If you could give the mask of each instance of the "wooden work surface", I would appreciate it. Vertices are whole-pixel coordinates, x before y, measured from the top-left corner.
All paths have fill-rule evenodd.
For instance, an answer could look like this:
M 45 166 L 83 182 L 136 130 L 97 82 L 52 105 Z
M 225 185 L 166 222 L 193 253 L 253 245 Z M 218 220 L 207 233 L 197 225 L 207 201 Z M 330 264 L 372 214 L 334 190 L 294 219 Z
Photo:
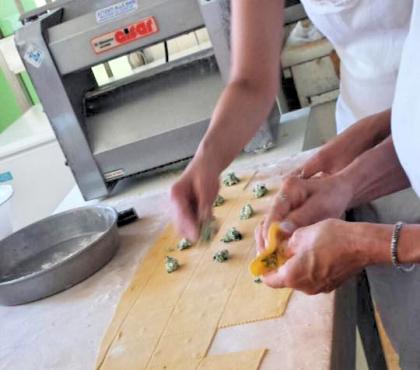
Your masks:
M 102 339 L 111 321 L 122 292 L 130 282 L 137 266 L 169 220 L 168 210 L 168 199 L 165 194 L 145 198 L 132 197 L 121 201 L 117 208 L 135 207 L 140 217 L 138 222 L 120 229 L 121 247 L 115 258 L 103 269 L 86 281 L 67 291 L 39 302 L 19 307 L 0 307 L 0 369 L 32 369 L 36 363 L 36 368 L 65 370 L 70 369 L 94 369 L 96 356 Z M 293 294 L 285 314 L 277 319 L 257 322 L 234 327 L 219 329 L 209 350 L 209 355 L 253 349 L 265 348 L 269 350 L 261 366 L 262 370 L 333 369 L 351 369 L 354 352 L 354 337 L 352 297 L 344 290 L 310 297 L 298 292 Z M 278 184 L 282 176 L 302 161 L 302 156 L 272 165 L 260 167 L 254 181 L 264 181 L 270 189 Z M 256 168 L 249 168 L 247 174 L 253 174 Z

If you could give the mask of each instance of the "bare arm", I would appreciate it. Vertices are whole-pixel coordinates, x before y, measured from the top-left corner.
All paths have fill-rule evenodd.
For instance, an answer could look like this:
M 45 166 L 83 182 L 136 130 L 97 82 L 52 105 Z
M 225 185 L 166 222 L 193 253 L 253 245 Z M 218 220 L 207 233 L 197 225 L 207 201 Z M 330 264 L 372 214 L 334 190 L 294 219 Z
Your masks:
M 386 225 L 366 223 L 356 223 L 354 226 L 354 230 L 358 236 L 359 247 L 367 257 L 368 264 L 387 263 L 391 263 L 391 259 L 390 246 L 394 225 Z M 398 246 L 398 258 L 400 263 L 420 263 L 420 225 L 405 225 L 401 231 Z
M 230 79 L 217 104 L 209 128 L 198 149 L 194 158 L 178 182 L 172 187 L 171 196 L 175 223 L 179 233 L 192 240 L 198 239 L 200 226 L 212 215 L 212 204 L 218 192 L 220 173 L 239 153 L 255 134 L 262 123 L 268 115 L 273 104 L 279 83 L 280 55 L 282 40 L 284 0 L 232 0 L 232 63 Z
M 317 294 L 321 292 L 329 292 L 336 288 L 351 276 L 357 273 L 367 266 L 380 263 L 391 263 L 390 245 L 393 229 L 393 225 L 345 222 L 337 219 L 330 219 L 296 230 L 290 239 L 286 248 L 286 254 L 291 258 L 278 270 L 264 276 L 263 281 L 268 285 L 274 288 L 288 287 L 304 291 L 309 294 Z M 402 228 L 398 245 L 398 258 L 401 263 L 420 263 L 420 245 L 418 241 L 420 236 L 420 225 L 407 225 Z
M 259 127 L 268 115 L 273 105 L 279 82 L 280 57 L 283 29 L 283 0 L 265 0 L 262 4 L 261 0 L 232 0 L 232 64 L 230 80 L 219 100 L 215 109 L 210 126 L 197 152 L 197 159 L 206 163 L 213 163 L 217 171 L 221 172 L 239 153 L 255 134 Z
M 284 202 L 281 197 L 276 197 L 264 221 L 256 231 L 257 244 L 260 248 L 264 246 L 270 224 L 275 221 L 288 220 L 289 224 L 283 224 L 283 229 L 287 229 L 291 232 L 295 227 L 306 226 L 324 219 L 340 217 L 347 208 L 367 201 L 370 196 L 376 198 L 386 193 L 394 190 L 395 184 L 390 184 L 387 175 L 394 170 L 399 171 L 398 179 L 402 176 L 400 167 L 391 143 L 389 144 L 391 109 L 384 111 L 362 119 L 326 144 L 300 168 L 282 182 L 279 189 L 279 194 L 287 195 L 288 201 Z M 318 173 L 329 174 L 321 179 L 311 178 Z M 400 184 L 397 187 L 406 185 Z
M 390 136 L 380 144 L 358 157 L 348 166 L 342 171 L 338 175 L 351 185 L 353 196 L 350 205 L 352 207 L 374 200 L 378 198 L 406 188 L 410 186 L 409 181 L 399 161 L 394 148 L 392 137 Z
M 391 132 L 390 126 L 391 116 L 391 109 L 366 117 L 354 124 L 339 135 L 321 147 L 319 151 L 303 165 L 303 167 L 295 171 L 295 173 L 301 175 L 305 178 L 309 178 L 320 172 L 331 175 L 337 173 L 348 165 L 358 156 L 377 145 L 389 136 Z
M 391 135 L 380 144 L 361 155 L 347 167 L 336 175 L 317 180 L 311 179 L 307 180 L 297 179 L 290 183 L 294 187 L 284 188 L 288 197 L 286 203 L 286 218 L 297 226 L 308 225 L 294 230 L 286 248 L 286 255 L 291 258 L 278 270 L 265 276 L 263 280 L 267 285 L 276 288 L 288 287 L 304 291 L 309 294 L 316 294 L 322 292 L 329 292 L 339 286 L 348 278 L 367 266 L 380 263 L 391 263 L 390 246 L 394 225 L 346 222 L 336 219 L 345 208 L 342 202 L 355 206 L 408 187 L 409 181 L 398 160 Z M 420 225 L 404 225 L 398 244 L 398 258 L 401 263 L 420 263 Z M 297 209 L 290 210 L 300 193 L 303 204 L 299 204 Z M 264 246 L 264 242 L 257 232 L 257 241 L 260 248 Z

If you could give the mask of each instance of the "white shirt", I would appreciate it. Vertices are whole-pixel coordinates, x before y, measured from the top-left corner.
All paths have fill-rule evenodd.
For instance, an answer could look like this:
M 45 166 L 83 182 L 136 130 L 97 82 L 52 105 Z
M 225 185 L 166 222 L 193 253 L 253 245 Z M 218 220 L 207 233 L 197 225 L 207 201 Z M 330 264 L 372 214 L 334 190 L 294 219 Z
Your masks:
M 392 134 L 396 150 L 400 161 L 408 177 L 415 192 L 420 196 L 420 91 L 420 0 L 414 0 L 414 6 L 413 13 L 410 25 L 410 31 L 405 44 L 402 56 L 395 99 L 393 106 L 392 121 Z
M 403 45 L 408 32 L 413 0 L 302 0 L 305 9 L 311 19 L 318 29 L 331 41 L 340 57 L 341 61 L 341 71 L 340 96 L 337 105 L 336 119 L 338 132 L 342 131 L 362 118 L 390 108 L 392 104 Z

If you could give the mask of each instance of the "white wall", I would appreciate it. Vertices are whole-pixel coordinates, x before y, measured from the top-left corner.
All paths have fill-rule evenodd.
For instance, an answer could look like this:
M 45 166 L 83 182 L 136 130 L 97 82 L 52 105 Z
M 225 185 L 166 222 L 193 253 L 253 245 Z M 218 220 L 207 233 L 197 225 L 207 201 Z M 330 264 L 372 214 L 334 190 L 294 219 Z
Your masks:
M 0 172 L 5 171 L 10 171 L 13 175 L 14 179 L 11 183 L 15 192 L 11 202 L 11 213 L 13 229 L 17 230 L 27 225 L 50 215 L 75 184 L 75 182 L 70 170 L 64 165 L 65 160 L 58 142 L 51 142 L 46 144 L 4 159 L 0 161 Z
M 32 107 L 26 112 L 13 124 L 0 135 L 0 173 L 11 172 L 13 177 L 11 184 L 16 192 L 11 200 L 12 216 L 12 222 L 15 230 L 40 219 L 50 215 L 57 205 L 67 194 L 73 186 L 75 182 L 70 170 L 65 164 L 65 158 L 41 105 L 37 105 Z

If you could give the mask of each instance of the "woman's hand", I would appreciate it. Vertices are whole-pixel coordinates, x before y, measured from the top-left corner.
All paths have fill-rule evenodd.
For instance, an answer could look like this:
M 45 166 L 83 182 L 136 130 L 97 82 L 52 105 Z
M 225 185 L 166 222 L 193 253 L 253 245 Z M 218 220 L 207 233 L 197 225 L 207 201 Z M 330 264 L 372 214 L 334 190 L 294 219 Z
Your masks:
M 264 283 L 273 288 L 280 288 L 287 287 L 296 289 L 309 294 L 327 293 L 335 289 L 346 280 L 360 271 L 369 264 L 377 262 L 374 257 L 379 249 L 388 244 L 391 237 L 392 229 L 370 224 L 350 223 L 339 220 L 329 219 L 310 226 L 296 230 L 289 240 L 286 250 L 286 254 L 290 259 L 275 272 L 263 276 Z
M 201 224 L 212 217 L 212 207 L 219 190 L 219 172 L 211 167 L 210 162 L 205 165 L 200 163 L 200 160 L 195 159 L 185 171 L 180 179 L 173 186 L 171 190 L 171 200 L 173 208 L 173 219 L 179 233 L 188 239 L 195 242 L 199 237 Z
M 347 169 L 360 157 L 364 157 L 375 150 L 376 146 L 381 147 L 390 140 L 390 125 L 391 109 L 386 111 L 364 118 L 325 145 L 300 168 L 293 172 L 291 176 L 284 180 L 269 212 L 262 224 L 256 230 L 255 235 L 258 250 L 264 249 L 267 232 L 271 222 L 286 220 L 282 225 L 283 230 L 290 234 L 298 227 L 307 226 L 319 221 L 329 218 L 339 218 L 354 201 L 356 187 L 352 178 L 357 176 L 349 175 Z
M 272 222 L 281 222 L 281 227 L 284 232 L 291 234 L 299 227 L 310 225 L 329 218 L 337 218 L 341 217 L 348 207 L 352 197 L 352 189 L 342 177 L 337 175 L 320 178 L 304 179 L 293 177 L 289 177 L 283 181 L 271 207 L 263 222 L 257 228 L 255 234 L 258 250 L 260 251 L 265 248 L 267 237 L 268 229 Z
M 365 118 L 356 123 L 326 144 L 300 168 L 293 172 L 293 174 L 305 178 L 309 178 L 319 173 L 330 174 L 334 174 L 343 169 L 361 154 L 370 149 L 381 142 L 390 135 L 390 130 L 391 110 L 388 110 Z

